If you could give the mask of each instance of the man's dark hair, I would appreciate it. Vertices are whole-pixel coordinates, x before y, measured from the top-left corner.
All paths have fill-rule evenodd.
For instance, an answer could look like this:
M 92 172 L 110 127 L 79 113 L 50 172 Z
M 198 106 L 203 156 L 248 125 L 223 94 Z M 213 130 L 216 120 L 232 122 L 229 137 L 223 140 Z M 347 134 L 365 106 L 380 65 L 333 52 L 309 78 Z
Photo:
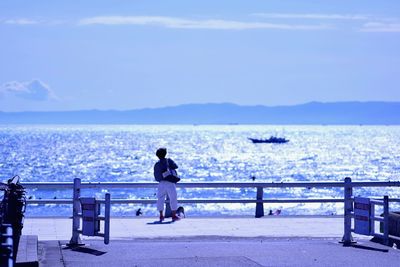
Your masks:
M 156 152 L 156 156 L 160 159 L 166 158 L 165 157 L 167 153 L 167 149 L 165 148 L 159 148 Z

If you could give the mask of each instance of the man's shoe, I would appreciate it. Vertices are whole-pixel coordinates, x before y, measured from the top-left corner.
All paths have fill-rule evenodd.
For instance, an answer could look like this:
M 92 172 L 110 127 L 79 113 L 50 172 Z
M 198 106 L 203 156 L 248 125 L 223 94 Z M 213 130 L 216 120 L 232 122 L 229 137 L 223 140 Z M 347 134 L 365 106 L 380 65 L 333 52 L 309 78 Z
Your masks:
M 164 216 L 160 216 L 159 219 L 160 222 L 163 222 L 165 218 Z

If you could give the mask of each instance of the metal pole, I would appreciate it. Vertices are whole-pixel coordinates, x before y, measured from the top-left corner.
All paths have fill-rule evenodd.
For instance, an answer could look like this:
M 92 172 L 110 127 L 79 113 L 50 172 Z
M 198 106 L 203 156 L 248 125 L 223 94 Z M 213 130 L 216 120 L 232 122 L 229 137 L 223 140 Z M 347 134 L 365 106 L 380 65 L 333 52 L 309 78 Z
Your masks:
M 111 204 L 110 198 L 110 194 L 108 193 L 106 193 L 105 198 L 105 216 L 104 233 L 104 244 L 109 244 L 110 228 L 110 202 Z
M 255 217 L 258 218 L 263 217 L 264 215 L 264 210 L 263 203 L 261 202 L 257 202 L 256 205 Z M 263 199 L 263 187 L 257 187 L 257 193 L 256 197 L 257 201 L 262 201 Z
M 169 196 L 167 195 L 166 199 L 165 208 L 165 218 L 169 218 L 172 217 L 172 211 L 171 209 Z
M 384 226 L 383 224 L 384 230 L 384 234 L 383 232 L 384 238 L 384 244 L 388 246 L 389 244 L 389 199 L 387 195 L 385 195 L 383 200 L 384 204 Z
M 373 202 L 370 202 L 370 219 L 369 217 L 370 225 L 370 235 L 373 236 L 375 235 L 375 205 Z
M 79 202 L 81 186 L 81 181 L 78 177 L 74 179 L 73 198 L 73 206 L 72 227 L 72 236 L 70 241 L 68 245 L 77 245 L 81 243 L 80 237 L 79 236 L 80 220 L 79 216 L 80 208 L 80 200 Z
M 347 177 L 346 176 L 344 183 L 344 235 L 342 239 L 343 245 L 344 246 L 350 246 L 353 241 L 353 238 L 351 234 L 351 213 L 353 209 L 352 196 L 352 191 L 351 178 Z

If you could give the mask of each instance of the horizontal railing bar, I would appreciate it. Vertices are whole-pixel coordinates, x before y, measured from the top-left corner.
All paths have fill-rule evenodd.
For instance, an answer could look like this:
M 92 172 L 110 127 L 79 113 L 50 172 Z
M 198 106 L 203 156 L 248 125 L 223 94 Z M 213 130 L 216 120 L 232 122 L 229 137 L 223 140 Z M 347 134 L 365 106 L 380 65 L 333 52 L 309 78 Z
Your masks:
M 400 237 L 399 236 L 389 235 L 389 238 L 392 239 L 399 240 L 400 242 Z
M 371 218 L 373 221 L 384 222 L 384 218 L 382 217 L 378 217 L 376 216 Z
M 378 205 L 384 205 L 384 201 L 383 200 L 379 200 L 371 199 L 370 202 L 371 204 Z
M 389 198 L 389 200 L 388 198 L 389 202 L 400 202 L 400 198 Z
M 191 188 L 254 188 L 258 187 L 269 188 L 290 188 L 299 187 L 314 188 L 337 187 L 344 187 L 345 183 L 343 182 L 301 182 L 253 183 L 244 182 L 246 183 L 226 182 L 191 182 L 189 183 L 178 183 L 176 187 Z M 152 188 L 157 187 L 158 183 L 154 182 L 81 182 L 81 188 Z M 51 189 L 55 188 L 60 189 L 73 189 L 73 182 L 26 182 L 21 185 L 28 189 Z M 389 181 L 387 182 L 352 182 L 347 184 L 348 186 L 355 187 L 387 187 L 396 186 L 400 187 L 400 181 Z
M 384 235 L 379 233 L 375 233 L 374 236 L 375 237 L 379 238 L 384 239 Z M 400 240 L 400 237 L 391 235 L 388 235 L 389 239 L 391 239 Z
M 227 199 L 229 200 L 221 199 L 215 201 L 219 201 L 217 202 L 213 202 L 214 200 L 212 199 L 194 199 L 192 200 L 178 200 L 178 202 L 185 203 L 318 203 L 339 202 L 344 202 L 344 200 L 342 199 L 265 199 L 261 200 L 249 199 L 244 199 L 244 201 L 241 199 Z
M 400 198 L 389 198 L 388 201 L 391 202 L 399 202 L 400 204 Z M 382 201 L 379 199 L 373 199 L 373 197 L 371 202 L 374 201 Z M 350 198 L 349 201 L 354 202 L 354 198 Z M 375 205 L 375 203 L 370 203 L 373 204 Z
M 208 203 L 242 203 L 240 202 L 247 203 L 325 203 L 344 202 L 343 199 L 332 198 L 334 199 L 265 199 L 261 200 L 251 199 L 205 199 L 181 199 L 177 201 L 184 203 L 207 203 L 205 201 L 209 201 Z M 28 204 L 72 204 L 72 199 L 32 199 L 27 201 Z M 111 199 L 111 203 L 117 204 L 132 203 L 140 203 L 145 204 L 147 203 L 152 204 L 156 202 L 156 199 Z M 400 199 L 389 199 L 390 202 L 400 202 Z M 100 203 L 104 203 L 106 201 L 103 199 L 96 200 Z M 216 202 L 210 202 L 212 201 L 218 201 Z
M 73 202 L 73 200 L 71 199 L 35 199 L 33 200 L 27 200 L 27 204 L 72 204 Z
M 244 203 L 242 204 L 251 203 L 324 203 L 341 202 L 345 201 L 342 199 L 265 199 L 261 200 L 251 199 L 179 199 L 178 202 L 181 203 Z M 158 201 L 155 199 L 111 199 L 111 204 L 132 204 L 136 203 L 143 204 L 153 204 Z M 72 199 L 41 199 L 39 200 L 27 200 L 28 204 L 72 204 Z M 106 200 L 100 199 L 96 201 L 99 203 L 104 203 Z

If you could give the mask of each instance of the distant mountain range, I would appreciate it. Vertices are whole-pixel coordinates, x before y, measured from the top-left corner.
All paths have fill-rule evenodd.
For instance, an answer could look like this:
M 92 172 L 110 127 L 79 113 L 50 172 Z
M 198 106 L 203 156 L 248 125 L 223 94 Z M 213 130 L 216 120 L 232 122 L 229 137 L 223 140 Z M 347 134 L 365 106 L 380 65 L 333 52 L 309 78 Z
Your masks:
M 0 124 L 344 124 L 389 125 L 400 124 L 400 102 L 337 102 L 329 103 L 311 102 L 305 104 L 289 106 L 241 106 L 227 103 L 219 104 L 190 104 L 171 107 L 142 109 L 121 111 L 109 110 L 105 111 L 94 110 L 52 112 L 0 112 Z

